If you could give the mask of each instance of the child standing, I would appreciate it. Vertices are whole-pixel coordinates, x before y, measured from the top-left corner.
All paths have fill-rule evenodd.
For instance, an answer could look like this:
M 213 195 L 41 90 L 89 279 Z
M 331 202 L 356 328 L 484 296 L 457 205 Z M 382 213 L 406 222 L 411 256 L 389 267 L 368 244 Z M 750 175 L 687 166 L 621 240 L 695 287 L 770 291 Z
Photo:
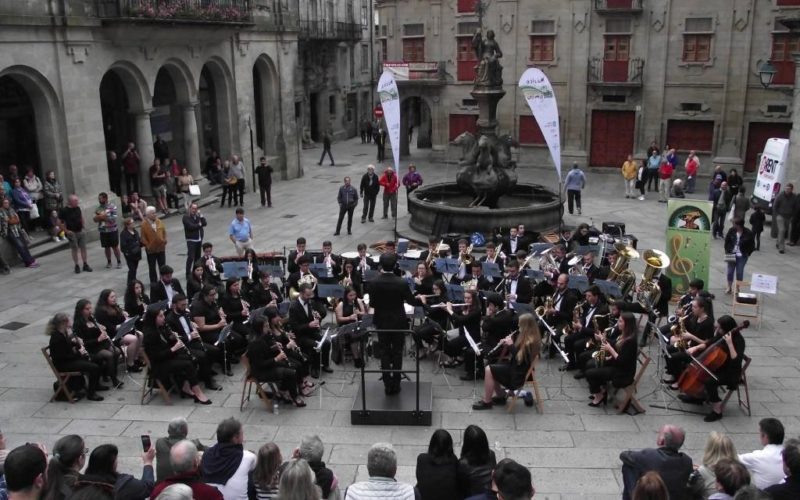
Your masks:
M 48 223 L 52 241 L 59 242 L 66 241 L 66 238 L 64 230 L 59 221 L 57 210 L 51 210 Z

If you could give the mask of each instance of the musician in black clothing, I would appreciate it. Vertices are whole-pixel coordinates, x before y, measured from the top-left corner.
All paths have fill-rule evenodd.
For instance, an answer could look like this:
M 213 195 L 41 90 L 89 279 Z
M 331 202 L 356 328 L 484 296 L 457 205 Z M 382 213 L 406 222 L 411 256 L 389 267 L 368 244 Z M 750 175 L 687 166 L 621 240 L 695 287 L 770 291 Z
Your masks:
M 221 350 L 212 344 L 203 342 L 197 329 L 197 325 L 192 321 L 188 311 L 188 299 L 183 294 L 177 294 L 173 299 L 171 310 L 166 315 L 166 322 L 169 329 L 176 333 L 181 341 L 191 352 L 197 363 L 198 376 L 205 384 L 208 390 L 218 390 L 219 386 L 214 382 L 212 364 L 217 361 L 224 367 L 223 355 Z
M 248 294 L 249 289 L 259 282 L 262 273 L 258 266 L 258 258 L 254 248 L 247 248 L 244 253 L 243 258 L 247 262 L 246 273 L 241 279 L 241 288 L 245 296 Z
M 271 318 L 278 317 L 277 310 L 272 309 L 266 315 L 254 319 L 253 327 L 256 334 L 248 346 L 247 355 L 250 365 L 250 375 L 257 379 L 260 383 L 273 382 L 278 384 L 278 389 L 288 394 L 288 401 L 298 407 L 304 407 L 307 405 L 300 396 L 298 386 L 302 384 L 303 376 L 299 375 L 291 357 L 289 345 L 295 346 L 293 341 L 288 341 L 284 344 L 279 337 L 274 336 L 270 328 Z
M 287 260 L 287 270 L 289 274 L 296 273 L 300 268 L 300 264 L 298 260 L 306 255 L 306 240 L 303 236 L 296 239 L 296 247 L 294 250 L 290 251 Z
M 506 259 L 504 254 L 498 254 L 496 246 L 494 242 L 488 242 L 486 245 L 486 254 L 480 258 L 480 263 L 488 262 L 496 264 L 499 268 L 501 276 L 504 272 L 505 263 Z M 486 276 L 486 279 L 490 282 L 497 282 L 503 278 L 498 277 Z
M 635 316 L 631 313 L 623 313 L 618 321 L 617 325 L 622 333 L 614 344 L 607 341 L 602 343 L 601 350 L 605 352 L 605 358 L 602 365 L 586 370 L 586 378 L 589 383 L 592 400 L 588 405 L 595 407 L 601 404 L 605 405 L 607 401 L 606 382 L 611 381 L 613 386 L 617 388 L 625 387 L 633 383 L 636 371 L 638 351 Z
M 234 349 L 233 339 L 229 336 L 224 346 L 217 344 L 219 335 L 227 323 L 217 302 L 218 292 L 214 286 L 208 284 L 203 287 L 197 300 L 193 301 L 191 306 L 190 313 L 192 320 L 196 325 L 202 341 L 207 344 L 215 345 L 222 349 L 224 358 L 224 367 L 225 373 L 229 376 L 233 375 L 230 364 L 238 362 Z M 245 350 L 240 348 L 242 352 Z
M 332 243 L 329 241 L 324 241 L 322 247 L 323 253 L 319 263 L 325 264 L 327 271 L 327 276 L 320 277 L 320 282 L 327 284 L 335 284 L 337 281 L 337 277 L 342 273 L 341 258 L 332 252 Z
M 317 293 L 317 289 L 316 285 L 318 280 L 310 270 L 311 259 L 308 255 L 303 255 L 298 260 L 298 270 L 290 274 L 287 280 L 287 286 L 289 290 L 295 290 L 299 292 L 300 285 L 303 283 L 308 283 L 312 285 L 312 291 L 315 297 Z
M 321 347 L 319 352 L 316 348 L 323 336 L 321 330 L 321 321 L 328 313 L 322 304 L 314 301 L 314 291 L 309 283 L 299 285 L 300 296 L 289 306 L 289 325 L 291 330 L 295 335 L 295 341 L 311 362 L 311 377 L 319 378 L 319 368 L 321 362 L 323 371 L 330 373 L 334 371 L 329 367 L 330 340 L 326 341 Z
M 450 302 L 446 303 L 445 311 L 451 324 L 459 330 L 459 335 L 455 339 L 447 341 L 444 346 L 445 353 L 454 358 L 463 356 L 465 363 L 465 374 L 461 375 L 461 380 L 473 380 L 476 375 L 476 356 L 466 337 L 467 332 L 476 344 L 481 342 L 481 306 L 477 290 L 465 290 L 464 295 L 464 306 L 457 309 Z M 455 366 L 451 363 L 446 366 Z
M 246 348 L 247 340 L 253 333 L 248 323 L 250 316 L 250 304 L 241 296 L 241 285 L 239 280 L 234 277 L 226 281 L 226 293 L 220 297 L 219 303 L 228 324 L 232 326 L 232 330 L 228 336 L 229 346 L 237 357 L 241 355 Z
M 530 281 L 525 277 L 521 275 L 519 262 L 515 260 L 510 260 L 506 266 L 506 270 L 507 274 L 505 279 L 503 291 L 505 300 L 511 305 L 508 307 L 513 307 L 513 303 L 520 303 L 529 304 L 533 296 L 533 290 Z
M 143 283 L 137 279 L 129 283 L 125 293 L 124 302 L 124 311 L 130 316 L 140 316 L 140 322 L 146 312 L 146 308 L 151 302 L 149 296 L 145 293 L 145 289 Z M 141 324 L 138 321 L 137 325 Z
M 676 317 L 685 315 L 691 312 L 691 303 L 695 298 L 700 297 L 707 299 L 709 308 L 707 312 L 709 316 L 714 317 L 713 308 L 713 303 L 714 295 L 704 290 L 704 280 L 697 278 L 691 280 L 689 283 L 689 289 L 687 293 L 680 297 L 676 306 L 675 313 Z
M 510 227 L 508 236 L 503 237 L 502 240 L 503 247 L 510 256 L 516 255 L 517 251 L 521 249 L 525 250 L 525 247 L 521 243 L 518 237 L 517 231 L 517 227 Z
M 460 283 L 465 289 L 475 289 L 483 291 L 491 291 L 494 287 L 487 277 L 483 275 L 482 268 L 482 263 L 476 260 L 471 263 L 469 269 L 470 271 Z M 527 286 L 530 286 L 529 281 Z
M 425 315 L 425 321 L 420 325 L 414 328 L 413 336 L 420 359 L 424 359 L 427 355 L 424 351 L 424 342 L 431 346 L 441 347 L 443 334 L 447 329 L 449 316 L 444 306 L 448 301 L 446 285 L 442 280 L 434 280 L 428 293 L 418 293 L 425 286 L 415 289 L 414 295 L 422 304 Z M 418 264 L 427 272 L 424 263 Z
M 367 245 L 364 243 L 359 243 L 357 246 L 358 257 L 352 259 L 355 268 L 362 278 L 362 282 L 366 279 L 367 271 L 377 269 L 377 264 L 372 259 L 367 256 Z
M 191 273 L 187 279 L 187 297 L 192 301 L 196 295 L 200 293 L 206 281 L 205 270 L 205 264 L 199 260 L 193 264 Z
M 277 305 L 283 301 L 283 296 L 279 288 L 276 283 L 271 282 L 270 276 L 266 273 L 262 273 L 259 278 L 259 281 L 252 286 L 245 290 L 244 295 L 246 299 L 254 310 L 268 305 L 269 304 L 274 305 L 277 309 Z
M 222 286 L 222 279 L 221 274 L 223 270 L 222 261 L 213 255 L 213 245 L 209 242 L 204 242 L 202 246 L 203 255 L 199 259 L 205 267 L 205 281 L 206 283 L 218 288 Z
M 100 385 L 99 381 L 101 369 L 98 365 L 90 360 L 89 354 L 84 347 L 80 338 L 72 334 L 70 320 L 66 313 L 58 313 L 47 323 L 46 334 L 50 336 L 49 343 L 50 356 L 56 369 L 61 372 L 79 372 L 88 379 L 86 398 L 91 401 L 103 401 L 104 397 L 98 396 L 97 391 L 108 390 L 107 386 Z M 71 378 L 68 382 L 68 387 L 83 387 L 83 384 L 73 384 Z M 76 391 L 74 395 L 78 397 L 80 393 Z
M 474 362 L 478 379 L 483 376 L 483 364 L 495 362 L 499 357 L 501 353 L 494 350 L 498 343 L 518 327 L 518 317 L 512 309 L 504 308 L 504 302 L 501 296 L 495 293 L 486 293 L 486 315 L 483 319 L 481 327 L 482 331 L 480 344 L 482 357 Z M 465 354 L 466 366 L 473 362 L 469 358 L 475 358 L 475 352 L 468 348 Z M 485 359 L 486 354 L 494 352 L 493 356 Z
M 438 280 L 431 272 L 426 265 L 424 261 L 421 260 L 417 265 L 416 272 L 413 277 L 414 291 L 414 296 L 429 295 L 433 294 L 433 283 Z
M 697 298 L 692 301 L 691 313 L 683 321 L 685 332 L 681 333 L 680 318 L 676 324 L 674 334 L 670 337 L 668 351 L 672 357 L 666 358 L 666 372 L 674 378 L 670 380 L 664 380 L 665 383 L 674 384 L 687 365 L 691 362 L 691 356 L 695 356 L 704 349 L 703 344 L 714 335 L 714 318 L 707 313 L 710 302 L 703 298 Z M 677 389 L 677 385 L 672 385 L 672 389 Z
M 361 317 L 367 314 L 367 307 L 359 297 L 356 289 L 352 286 L 346 286 L 342 300 L 338 303 L 334 311 L 337 325 L 341 327 L 355 323 L 361 319 Z M 351 353 L 356 368 L 363 366 L 363 358 L 360 347 L 360 339 L 355 336 L 340 329 L 339 333 L 332 343 L 332 352 L 337 356 L 345 349 L 349 349 Z M 334 361 L 339 365 L 341 360 L 338 357 L 334 357 Z M 346 267 L 353 264 L 348 261 L 345 265 Z
M 589 369 L 597 366 L 596 362 L 594 358 L 598 346 L 602 345 L 602 341 L 605 340 L 612 344 L 615 343 L 621 333 L 621 331 L 618 325 L 618 320 L 622 313 L 618 302 L 613 304 L 609 308 L 609 316 L 606 322 L 609 326 L 603 330 L 593 332 L 593 341 L 594 345 L 577 355 L 577 366 L 578 372 L 574 376 L 575 379 L 585 378 L 585 371 Z M 603 326 L 598 321 L 598 325 L 601 329 Z
M 177 294 L 185 295 L 179 280 L 173 277 L 174 269 L 168 265 L 164 265 L 159 268 L 160 276 L 159 281 L 151 284 L 150 291 L 150 298 L 153 303 L 166 300 L 171 304 L 173 297 Z
M 592 338 L 595 330 L 592 321 L 596 316 L 604 316 L 608 315 L 608 308 L 606 304 L 601 301 L 601 293 L 598 287 L 592 286 L 584 292 L 584 302 L 581 306 L 581 313 L 577 321 L 571 322 L 571 329 L 572 333 L 567 335 L 564 339 L 564 350 L 568 355 L 570 360 L 566 367 L 566 370 L 573 370 L 577 368 L 577 361 L 578 357 L 586 348 L 587 341 Z
M 548 308 L 546 307 L 544 311 L 544 318 L 547 323 L 557 334 L 557 338 L 552 340 L 556 342 L 560 342 L 560 334 L 563 327 L 571 322 L 574 308 L 578 301 L 578 294 L 573 290 L 568 288 L 569 278 L 568 274 L 560 274 L 557 279 L 556 284 L 556 290 L 552 296 L 552 307 Z M 557 350 L 551 344 L 550 351 L 550 355 L 554 356 Z
M 145 351 L 150 361 L 152 376 L 160 381 L 167 381 L 173 378 L 181 387 L 180 391 L 181 397 L 187 397 L 202 405 L 209 405 L 213 403 L 207 398 L 198 384 L 197 372 L 191 352 L 168 326 L 163 310 L 158 305 L 154 304 L 148 307 L 143 321 L 144 345 Z
M 358 297 L 363 297 L 363 280 L 356 268 L 352 260 L 344 259 L 343 261 L 341 273 L 337 277 L 335 281 L 345 287 L 352 287 L 356 292 Z
M 128 319 L 127 313 L 118 305 L 116 292 L 110 289 L 104 289 L 101 292 L 95 307 L 95 315 L 97 322 L 105 328 L 108 334 L 112 339 L 116 337 L 118 327 Z M 128 372 L 140 372 L 143 365 L 138 360 L 139 352 L 141 345 L 141 334 L 134 329 L 116 342 L 117 347 L 126 346 L 124 350 Z
M 568 242 L 568 246 L 570 251 L 574 252 L 580 247 L 584 247 L 590 245 L 590 226 L 586 223 L 581 223 L 576 229 Z
M 110 378 L 114 387 L 120 387 L 124 384 L 117 379 L 117 370 L 118 360 L 121 353 L 120 349 L 114 346 L 104 327 L 97 322 L 92 314 L 93 310 L 91 302 L 85 299 L 80 299 L 76 304 L 73 321 L 73 326 L 75 334 L 80 337 L 93 362 L 101 366 L 106 379 Z
M 589 284 L 593 284 L 593 283 L 600 271 L 600 269 L 594 264 L 595 256 L 594 251 L 588 250 L 583 254 L 582 258 L 582 262 L 576 265 L 581 266 L 581 273 L 587 277 Z

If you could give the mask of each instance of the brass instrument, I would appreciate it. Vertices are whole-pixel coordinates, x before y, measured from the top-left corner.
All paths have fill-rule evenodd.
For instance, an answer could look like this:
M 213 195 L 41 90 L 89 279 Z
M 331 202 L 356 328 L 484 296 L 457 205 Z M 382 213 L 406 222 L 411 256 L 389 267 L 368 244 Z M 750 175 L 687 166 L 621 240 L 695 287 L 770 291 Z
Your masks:
M 583 312 L 583 308 L 586 304 L 585 300 L 574 307 L 573 311 L 573 315 L 572 322 L 566 325 L 562 329 L 562 334 L 566 335 L 574 333 L 572 324 L 580 322 L 580 318 Z
M 527 257 L 519 267 L 520 273 L 524 270 L 526 266 L 528 266 L 533 257 L 533 255 L 531 255 Z
M 592 318 L 592 324 L 595 332 L 603 334 L 606 330 L 601 330 L 598 324 L 598 318 L 608 318 L 609 314 L 604 315 L 594 315 Z M 600 347 L 595 343 L 594 335 L 586 342 L 586 350 L 594 347 Z
M 459 255 L 459 266 L 464 265 L 468 267 L 471 265 L 475 258 L 471 255 L 473 250 L 473 244 L 470 244 L 466 249 L 465 253 Z
M 653 249 L 647 249 L 642 256 L 646 267 L 636 293 L 635 299 L 644 309 L 651 310 L 659 300 L 661 293 L 660 287 L 658 286 L 657 279 L 662 270 L 666 268 L 670 265 L 670 259 L 668 255 L 661 251 Z
M 675 347 L 680 350 L 685 350 L 689 347 L 687 340 L 683 339 L 683 335 L 687 333 L 685 326 L 685 321 L 688 315 L 684 315 L 677 318 L 677 322 L 670 329 L 671 335 L 676 336 L 677 339 L 675 343 Z
M 471 278 L 463 281 L 459 284 L 466 290 L 475 289 L 477 289 L 478 285 L 478 279 L 476 278 Z
M 611 268 L 608 279 L 617 283 L 619 286 L 623 297 L 627 297 L 634 286 L 636 282 L 636 275 L 633 271 L 629 269 L 629 261 L 637 259 L 640 257 L 639 253 L 632 247 L 621 242 L 615 244 L 614 247 L 617 253 L 617 259 L 614 266 Z
M 576 276 L 585 276 L 581 263 L 582 259 L 580 256 L 576 255 L 571 258 L 568 262 L 569 267 L 569 275 Z
M 496 263 L 498 257 L 501 255 L 502 251 L 502 243 L 500 243 L 500 244 L 495 250 L 494 256 L 490 260 L 487 256 L 486 262 Z
M 535 310 L 538 316 L 544 317 L 547 310 L 553 309 L 554 305 L 553 295 L 546 297 L 544 306 L 538 306 Z
M 304 284 L 308 284 L 312 285 L 312 290 L 315 290 L 317 286 L 317 278 L 311 273 L 307 273 L 309 274 L 302 275 L 298 281 L 297 288 L 298 289 L 292 288 L 289 290 L 289 294 L 290 300 L 294 300 L 298 298 L 300 294 L 299 290 L 300 286 Z
M 436 245 L 435 249 L 429 249 L 429 254 L 427 258 L 425 263 L 426 267 L 430 268 L 435 258 L 437 258 L 439 254 L 439 250 L 445 241 L 443 239 Z
M 554 258 L 551 252 L 552 247 L 541 254 L 539 261 L 539 268 L 542 272 L 552 274 L 558 274 L 559 267 Z
M 606 351 L 601 347 L 608 342 L 604 340 L 601 344 L 600 348 L 592 354 L 592 358 L 596 361 L 598 367 L 603 367 L 606 359 L 607 355 Z

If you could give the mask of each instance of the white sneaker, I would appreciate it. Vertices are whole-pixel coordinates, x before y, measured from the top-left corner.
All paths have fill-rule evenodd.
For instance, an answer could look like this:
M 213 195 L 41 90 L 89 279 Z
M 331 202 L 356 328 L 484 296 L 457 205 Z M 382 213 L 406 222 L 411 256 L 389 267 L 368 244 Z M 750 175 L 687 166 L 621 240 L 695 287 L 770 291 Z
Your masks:
M 640 201 L 644 201 L 645 199 L 646 198 L 642 195 L 643 196 L 639 196 L 638 199 Z

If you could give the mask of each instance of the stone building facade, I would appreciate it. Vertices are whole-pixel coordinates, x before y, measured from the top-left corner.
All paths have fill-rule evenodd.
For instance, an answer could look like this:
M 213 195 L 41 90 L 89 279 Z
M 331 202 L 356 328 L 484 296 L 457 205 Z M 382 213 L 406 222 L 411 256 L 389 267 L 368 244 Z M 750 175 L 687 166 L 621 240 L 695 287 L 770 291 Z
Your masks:
M 527 67 L 539 66 L 553 83 L 559 104 L 564 165 L 576 160 L 581 165 L 618 167 L 630 153 L 642 158 L 652 141 L 684 151 L 696 149 L 704 166 L 714 162 L 752 172 L 758 155 L 768 137 L 789 137 L 792 119 L 792 93 L 796 68 L 791 54 L 800 50 L 798 34 L 791 34 L 777 19 L 800 15 L 800 0 L 509 0 L 488 2 L 484 13 L 476 12 L 475 0 L 377 0 L 376 52 L 384 67 L 394 67 L 405 80 L 398 83 L 406 117 L 403 126 L 419 127 L 413 139 L 422 148 L 427 126 L 430 145 L 444 157 L 458 155 L 450 142 L 464 131 L 475 131 L 476 103 L 470 96 L 475 60 L 470 41 L 478 26 L 494 30 L 503 53 L 505 95 L 498 108 L 499 128 L 519 138 L 521 164 L 550 164 L 545 142 L 515 83 Z M 774 84 L 767 90 L 760 83 L 758 66 L 769 59 L 778 70 Z

